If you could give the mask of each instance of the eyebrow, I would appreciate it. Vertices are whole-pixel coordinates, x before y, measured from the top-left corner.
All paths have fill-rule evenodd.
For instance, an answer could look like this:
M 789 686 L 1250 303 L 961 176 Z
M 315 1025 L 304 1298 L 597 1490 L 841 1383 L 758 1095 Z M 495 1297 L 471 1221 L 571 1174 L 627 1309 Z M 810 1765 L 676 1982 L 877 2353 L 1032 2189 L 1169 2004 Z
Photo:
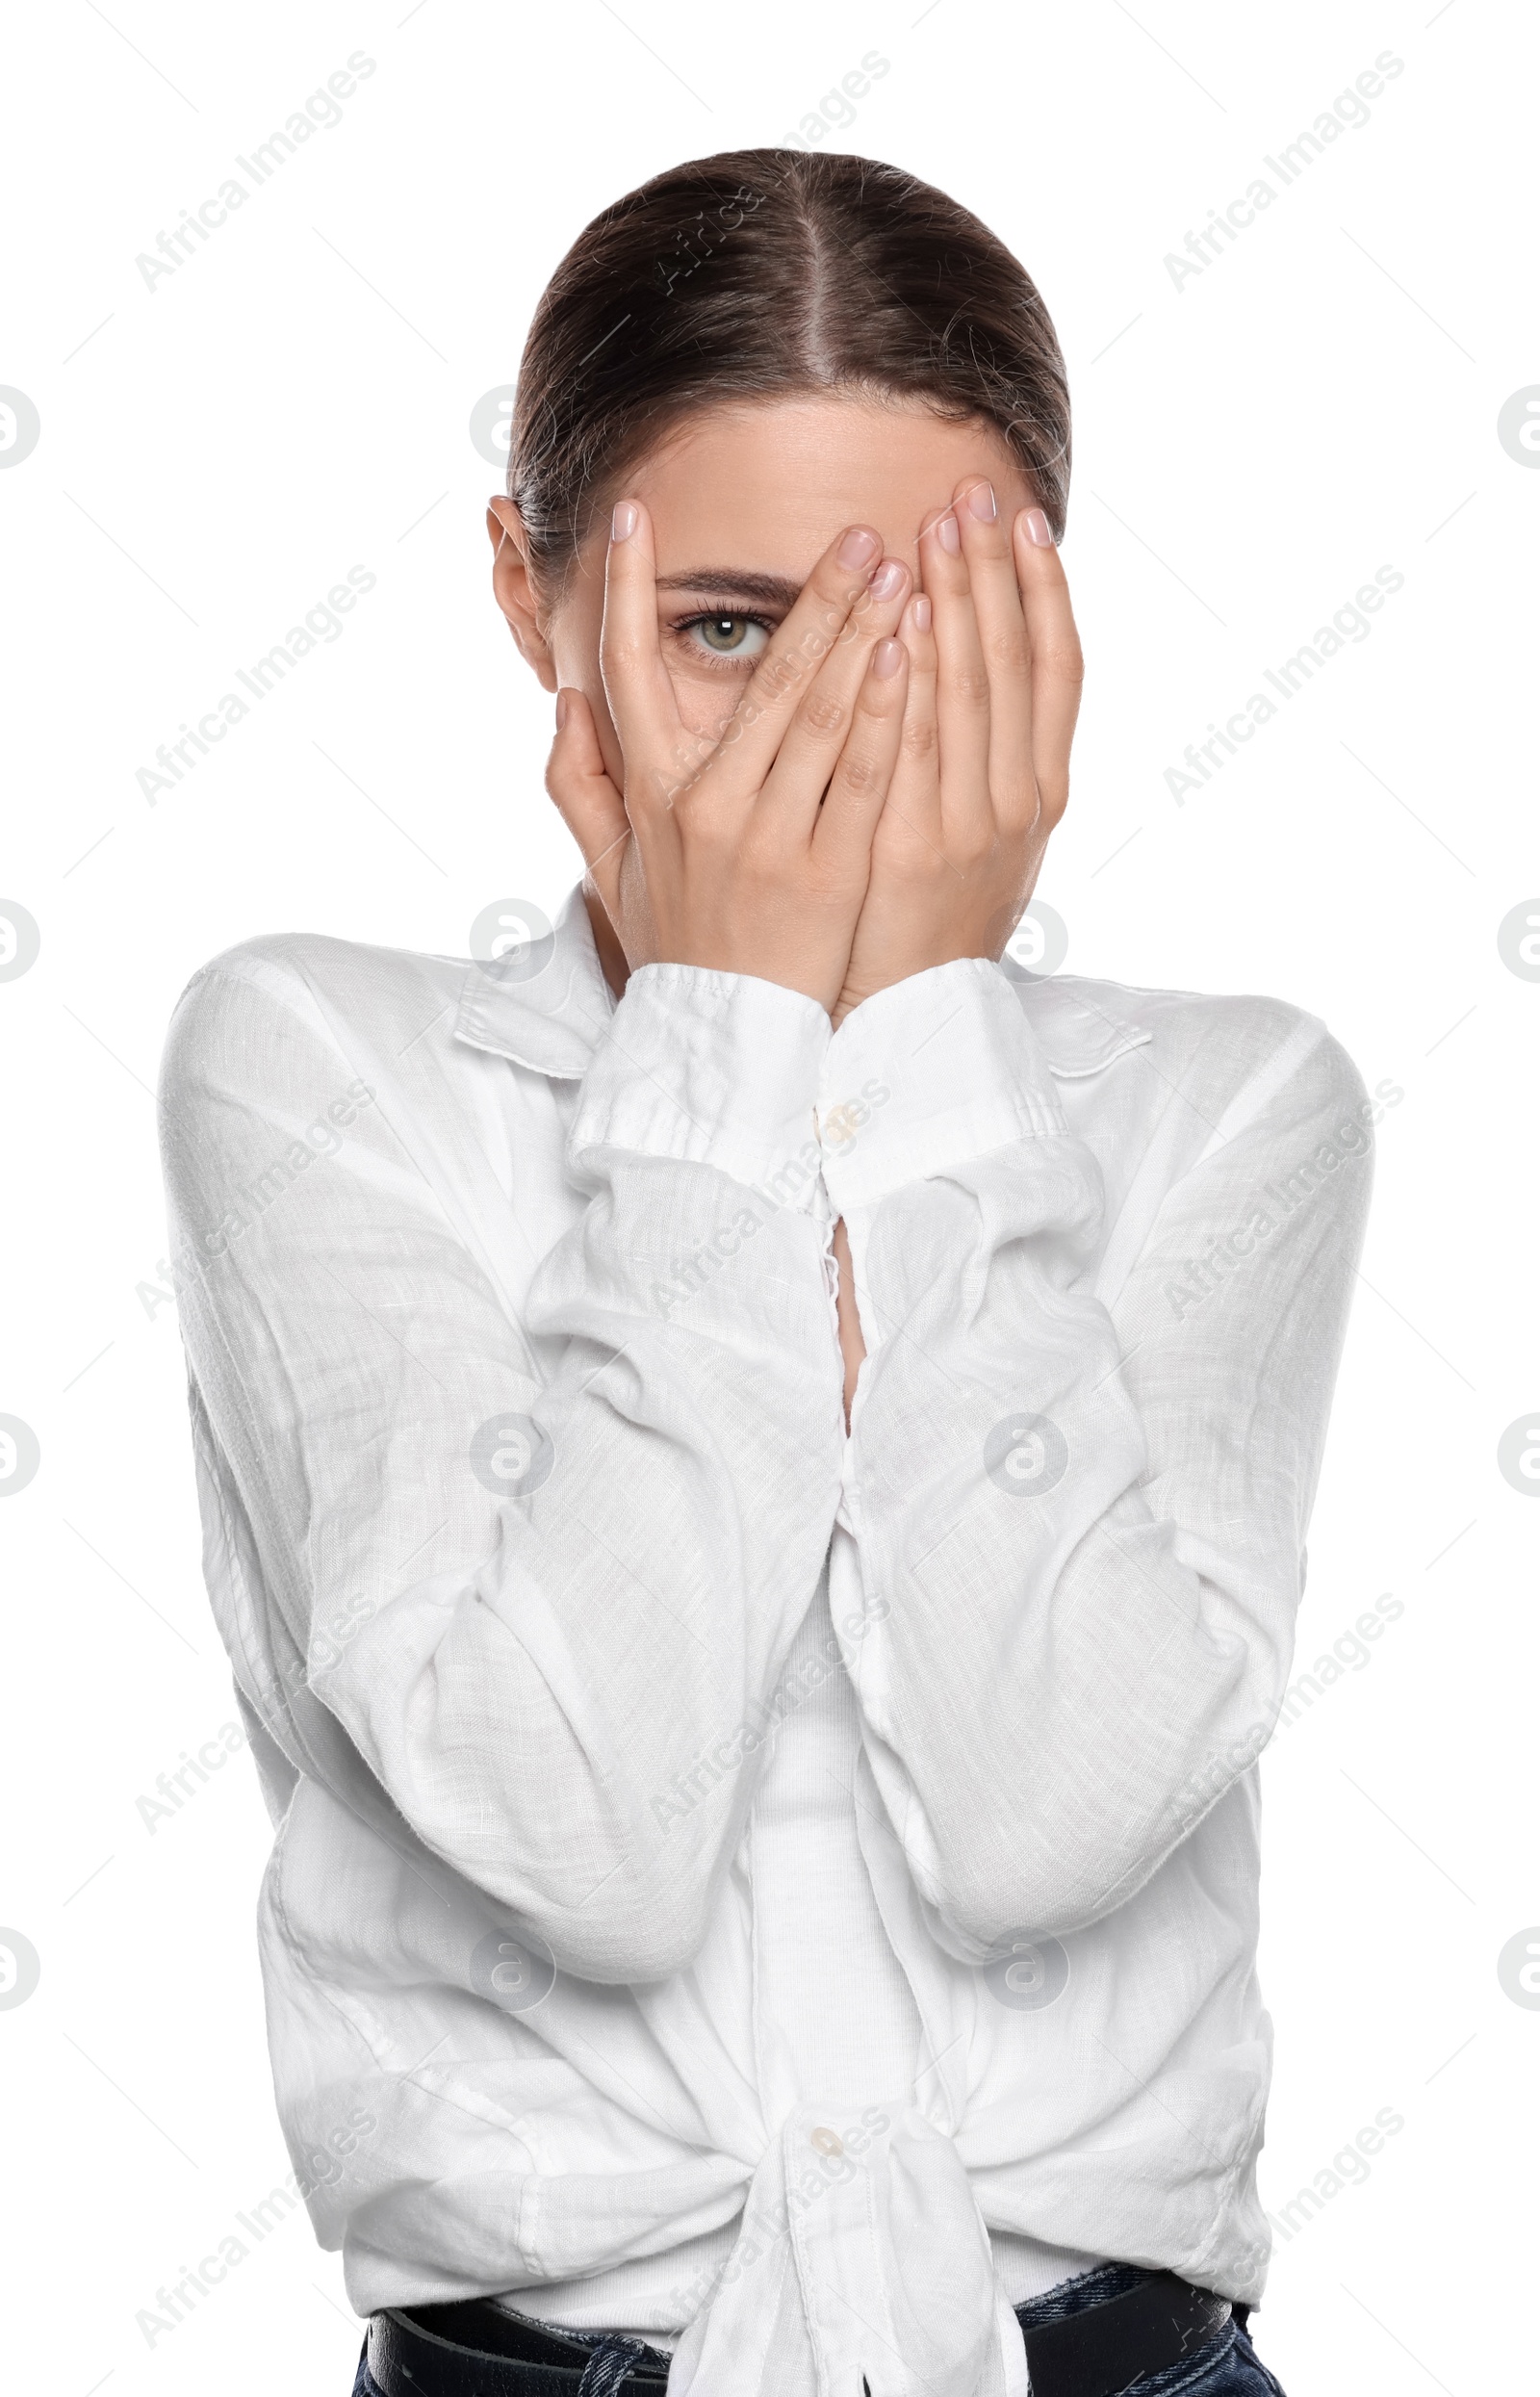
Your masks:
M 659 577 L 655 585 L 659 590 L 702 592 L 719 596 L 735 596 L 789 610 L 801 593 L 803 585 L 793 579 L 735 568 L 715 566 Z

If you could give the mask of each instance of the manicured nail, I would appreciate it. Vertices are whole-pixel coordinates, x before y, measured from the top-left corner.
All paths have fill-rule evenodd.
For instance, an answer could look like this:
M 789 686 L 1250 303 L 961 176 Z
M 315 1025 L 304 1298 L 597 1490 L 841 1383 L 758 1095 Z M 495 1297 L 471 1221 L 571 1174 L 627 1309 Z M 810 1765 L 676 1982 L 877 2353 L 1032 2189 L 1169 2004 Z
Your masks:
M 636 504 L 629 501 L 620 501 L 614 507 L 612 516 L 611 538 L 613 542 L 621 542 L 630 537 L 634 530 L 638 520 L 638 510 Z
M 1046 516 L 1040 508 L 1033 507 L 1026 511 L 1025 521 L 1029 538 L 1035 546 L 1053 546 L 1053 537 Z
M 912 602 L 912 616 L 915 629 L 919 633 L 928 633 L 931 628 L 932 616 L 932 605 L 929 597 L 923 593 L 916 594 Z
M 878 601 L 886 601 L 895 595 L 904 582 L 907 571 L 901 561 L 889 558 L 885 560 L 873 577 L 868 587 L 871 598 Z
M 955 514 L 948 512 L 939 519 L 935 528 L 940 546 L 947 554 L 955 555 L 961 552 L 961 534 Z
M 902 643 L 896 639 L 888 638 L 879 643 L 873 654 L 873 672 L 879 679 L 888 679 L 897 674 L 902 664 L 905 655 Z
M 993 521 L 997 515 L 997 504 L 992 486 L 986 481 L 972 487 L 966 495 L 969 510 L 975 517 L 984 521 Z
M 565 729 L 569 711 L 569 695 L 566 689 L 560 689 L 556 695 L 555 708 L 555 724 L 558 732 Z
M 881 537 L 874 531 L 858 528 L 847 532 L 836 553 L 836 560 L 844 568 L 854 570 L 869 565 L 879 554 L 882 547 Z

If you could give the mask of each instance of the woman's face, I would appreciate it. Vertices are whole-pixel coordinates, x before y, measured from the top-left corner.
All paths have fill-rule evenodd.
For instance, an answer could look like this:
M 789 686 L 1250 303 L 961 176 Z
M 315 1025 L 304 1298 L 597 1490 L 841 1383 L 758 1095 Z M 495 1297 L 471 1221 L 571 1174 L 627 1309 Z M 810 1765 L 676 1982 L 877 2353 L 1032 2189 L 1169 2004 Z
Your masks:
M 948 506 L 960 481 L 991 480 L 1005 521 L 1038 497 L 1001 437 L 989 426 L 945 423 L 921 407 L 824 395 L 704 409 L 629 471 L 621 495 L 641 499 L 650 510 L 658 564 L 659 642 L 686 728 L 714 739 L 725 727 L 772 631 L 788 610 L 813 564 L 843 526 L 862 522 L 881 531 L 886 552 L 915 571 L 920 526 Z M 530 586 L 517 514 L 510 501 L 492 502 L 497 594 L 523 651 L 547 688 L 578 686 L 590 702 L 610 770 L 619 780 L 621 754 L 603 693 L 600 665 L 607 518 L 579 554 L 558 605 L 543 606 Z

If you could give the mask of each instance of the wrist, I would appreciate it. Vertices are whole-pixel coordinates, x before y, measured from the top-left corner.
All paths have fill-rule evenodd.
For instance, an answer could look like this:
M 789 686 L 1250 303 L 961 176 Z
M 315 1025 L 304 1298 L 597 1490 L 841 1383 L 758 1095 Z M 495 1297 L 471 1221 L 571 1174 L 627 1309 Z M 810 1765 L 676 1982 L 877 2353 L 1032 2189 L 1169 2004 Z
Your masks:
M 848 974 L 830 1011 L 834 1029 L 857 1010 L 904 983 L 952 965 L 971 962 L 984 967 L 996 966 L 998 957 L 958 946 L 938 944 L 935 953 L 915 956 L 887 971 L 880 967 L 858 976 Z

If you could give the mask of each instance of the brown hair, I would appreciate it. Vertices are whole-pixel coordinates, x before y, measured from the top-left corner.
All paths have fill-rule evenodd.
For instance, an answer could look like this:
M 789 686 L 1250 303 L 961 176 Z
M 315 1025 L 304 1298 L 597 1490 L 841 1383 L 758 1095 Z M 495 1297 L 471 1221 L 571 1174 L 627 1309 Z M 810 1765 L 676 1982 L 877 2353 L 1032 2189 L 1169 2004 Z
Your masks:
M 1064 360 L 1045 306 L 1024 269 L 984 223 L 943 193 L 895 168 L 851 155 L 752 148 L 687 163 L 660 174 L 607 208 L 587 226 L 557 268 L 538 305 L 520 366 L 507 484 L 526 528 L 536 573 L 558 583 L 615 480 L 687 412 L 711 403 L 841 389 L 923 403 L 950 421 L 985 420 L 998 430 L 1034 482 L 1057 540 L 1064 531 L 1070 466 L 1069 402 Z

